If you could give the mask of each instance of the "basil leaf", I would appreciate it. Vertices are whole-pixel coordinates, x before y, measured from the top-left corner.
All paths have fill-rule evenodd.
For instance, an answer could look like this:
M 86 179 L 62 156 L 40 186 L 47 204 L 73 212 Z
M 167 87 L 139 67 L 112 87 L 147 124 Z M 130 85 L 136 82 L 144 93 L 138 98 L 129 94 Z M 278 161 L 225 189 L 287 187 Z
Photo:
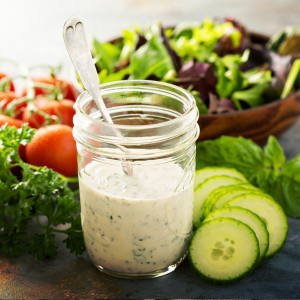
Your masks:
M 300 182 L 300 154 L 298 154 L 295 158 L 287 162 L 282 166 L 282 170 L 284 174 L 289 176 L 290 178 Z
M 260 147 L 252 141 L 241 137 L 236 138 L 227 136 L 223 136 L 213 141 L 210 140 L 197 143 L 196 160 L 196 168 L 198 169 L 207 166 L 224 166 L 234 168 L 243 173 L 250 182 L 256 182 L 256 173 L 264 169 L 264 159 L 262 151 Z
M 264 149 L 264 160 L 265 158 L 264 165 L 267 167 L 273 168 L 273 169 L 277 170 L 282 167 L 285 161 L 285 156 L 283 150 L 274 136 L 269 136 L 267 144 Z
M 263 153 L 261 148 L 253 142 L 241 137 L 235 138 L 233 137 L 223 136 L 213 141 L 205 141 L 197 143 L 196 162 L 197 169 L 207 166 L 220 166 L 234 168 L 241 172 L 252 184 L 260 188 L 266 193 L 271 195 L 282 207 L 286 214 L 292 217 L 300 217 L 300 154 L 292 160 L 288 162 L 284 162 L 285 158 L 283 151 L 275 137 L 270 136 Z

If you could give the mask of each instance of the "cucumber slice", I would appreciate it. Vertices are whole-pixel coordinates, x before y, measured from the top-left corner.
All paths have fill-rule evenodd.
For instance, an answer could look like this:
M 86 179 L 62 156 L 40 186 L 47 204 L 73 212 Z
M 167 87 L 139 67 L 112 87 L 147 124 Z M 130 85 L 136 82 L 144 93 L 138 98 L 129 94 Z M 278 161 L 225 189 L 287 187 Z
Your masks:
M 212 212 L 217 210 L 223 207 L 225 203 L 231 200 L 235 197 L 242 194 L 247 194 L 252 191 L 254 191 L 258 193 L 260 192 L 260 190 L 253 186 L 248 185 L 250 186 L 246 188 L 244 187 L 239 187 L 231 188 L 226 191 L 224 191 L 224 193 L 217 198 L 215 198 L 213 202 L 211 204 L 210 211 Z
M 266 227 L 265 223 L 261 220 L 259 216 L 251 211 L 240 207 L 225 207 L 227 208 L 222 208 L 216 211 L 209 214 L 207 218 L 202 223 L 213 220 L 220 217 L 231 218 L 235 219 L 242 222 L 250 227 L 255 233 L 259 243 L 260 255 L 259 259 L 256 265 L 257 267 L 261 263 L 264 258 L 269 246 L 269 234 Z
M 259 257 L 259 246 L 257 238 L 253 230 L 247 225 L 241 222 L 231 218 L 218 218 L 204 223 L 195 233 L 191 240 L 189 251 L 189 259 L 193 268 L 199 276 L 208 281 L 219 284 L 224 284 L 233 283 L 240 280 L 252 272 Z
M 201 216 L 204 220 L 209 213 L 210 211 L 210 203 L 213 202 L 214 202 L 214 200 L 223 194 L 226 190 L 226 189 L 231 188 L 237 186 L 235 185 L 230 185 L 228 186 L 222 186 L 212 191 L 207 197 L 203 203 L 202 208 L 202 212 Z
M 207 167 L 198 170 L 197 169 L 195 173 L 194 188 L 196 188 L 207 179 L 214 176 L 221 175 L 226 175 L 231 177 L 238 178 L 242 181 L 244 182 L 248 182 L 244 175 L 239 172 L 235 169 L 231 168 L 219 167 Z
M 229 192 L 230 191 L 239 190 L 243 190 L 246 192 L 250 189 L 258 189 L 256 188 L 250 184 L 246 183 L 239 183 L 239 184 L 222 187 L 224 188 L 218 193 L 217 192 L 218 189 L 212 192 L 207 198 L 203 204 L 202 215 L 203 218 L 207 217 L 207 216 L 212 210 L 212 208 L 216 201 L 225 194 Z
M 234 184 L 239 183 L 242 181 L 239 179 L 223 175 L 221 176 L 214 176 L 205 180 L 203 183 L 198 186 L 194 193 L 193 219 L 193 224 L 196 228 L 200 226 L 201 224 L 201 213 L 202 205 L 208 195 L 215 189 L 221 186 L 231 185 Z
M 230 201 L 225 204 L 224 207 L 237 206 L 245 208 L 250 210 L 258 215 L 265 223 L 267 227 L 269 234 L 269 248 L 266 254 L 265 258 L 268 259 L 272 257 L 280 251 L 284 245 L 286 241 L 288 231 L 288 227 L 287 218 L 284 212 L 279 204 L 275 202 L 271 196 L 261 193 L 249 193 L 237 196 Z

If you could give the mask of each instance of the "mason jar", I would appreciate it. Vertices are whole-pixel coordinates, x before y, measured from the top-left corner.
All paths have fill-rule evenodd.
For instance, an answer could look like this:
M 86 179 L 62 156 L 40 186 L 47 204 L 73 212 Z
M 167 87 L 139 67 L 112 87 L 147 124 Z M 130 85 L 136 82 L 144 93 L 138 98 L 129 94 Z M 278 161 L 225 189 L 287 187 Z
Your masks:
M 105 122 L 94 101 L 88 92 L 83 92 L 78 98 L 74 106 L 76 112 L 73 133 L 77 145 L 78 157 L 82 228 L 87 252 L 93 264 L 101 271 L 114 276 L 124 278 L 149 278 L 161 276 L 175 270 L 187 255 L 192 229 L 192 217 L 195 162 L 195 143 L 199 135 L 198 112 L 193 96 L 184 89 L 163 82 L 136 80 L 138 81 L 121 81 L 99 85 L 101 94 L 114 124 L 109 124 Z

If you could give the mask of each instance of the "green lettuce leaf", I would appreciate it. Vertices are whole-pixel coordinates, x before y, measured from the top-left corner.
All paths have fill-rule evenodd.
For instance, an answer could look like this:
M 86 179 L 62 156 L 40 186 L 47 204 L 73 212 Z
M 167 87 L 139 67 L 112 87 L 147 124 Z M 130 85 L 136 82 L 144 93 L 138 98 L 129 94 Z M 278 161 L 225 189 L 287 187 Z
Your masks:
M 175 70 L 172 60 L 167 50 L 160 40 L 160 28 L 158 24 L 154 24 L 150 29 L 146 37 L 148 40 L 146 44 L 140 47 L 137 51 L 133 53 L 130 65 L 132 69 L 132 79 L 145 79 L 151 75 L 155 75 L 159 78 L 163 78 L 169 70 Z
M 268 88 L 269 84 L 264 83 L 266 84 L 259 84 L 252 87 L 248 89 L 240 91 L 236 91 L 232 94 L 231 98 L 234 102 L 235 104 L 237 100 L 241 100 L 247 103 L 251 107 L 255 107 L 263 104 L 264 102 L 262 95 L 265 89 Z
M 108 51 L 107 50 L 107 45 L 105 46 L 97 40 L 98 39 L 93 38 L 92 43 L 92 47 L 91 51 L 94 58 L 96 62 L 96 66 L 101 70 L 102 70 L 106 69 L 108 74 L 111 74 L 114 70 L 114 61 L 113 57 L 110 56 Z

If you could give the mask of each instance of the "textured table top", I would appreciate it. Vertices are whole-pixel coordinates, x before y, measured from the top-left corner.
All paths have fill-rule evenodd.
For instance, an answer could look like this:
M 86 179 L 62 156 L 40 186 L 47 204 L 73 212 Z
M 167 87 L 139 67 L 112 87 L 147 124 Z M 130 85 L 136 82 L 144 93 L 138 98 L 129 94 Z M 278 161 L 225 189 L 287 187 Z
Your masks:
M 104 41 L 119 35 L 121 29 L 129 26 L 134 22 L 139 22 L 142 26 L 159 19 L 166 25 L 172 25 L 184 20 L 202 20 L 206 15 L 223 16 L 230 14 L 238 18 L 251 30 L 272 34 L 283 26 L 299 23 L 300 0 L 230 0 L 226 1 L 216 0 L 205 1 L 189 0 L 115 0 L 107 1 L 91 0 L 87 1 L 79 0 L 50 1 L 42 0 L 20 0 L 8 1 L 0 0 L 2 7 L 0 11 L 0 32 L 1 40 L 0 57 L 7 57 L 29 65 L 40 63 L 57 64 L 64 63 L 63 76 L 68 77 L 71 64 L 63 44 L 62 35 L 62 27 L 65 20 L 72 14 L 79 14 L 85 22 L 87 31 Z M 60 247 L 57 258 L 40 262 L 26 254 L 14 259 L 8 258 L 4 255 L 0 255 L 0 299 L 33 298 L 45 298 L 49 299 L 70 298 L 208 298 L 300 298 L 300 220 L 288 218 L 290 228 L 286 244 L 281 252 L 272 259 L 263 263 L 249 276 L 240 282 L 229 286 L 217 286 L 201 281 L 193 272 L 187 260 L 174 272 L 160 278 L 145 280 L 128 280 L 114 278 L 98 271 L 91 263 L 86 254 L 79 257 L 68 253 L 59 242 Z M 290 159 L 300 152 L 300 120 L 278 139 L 285 150 L 286 158 Z M 62 236 L 57 236 L 57 241 L 62 241 Z

